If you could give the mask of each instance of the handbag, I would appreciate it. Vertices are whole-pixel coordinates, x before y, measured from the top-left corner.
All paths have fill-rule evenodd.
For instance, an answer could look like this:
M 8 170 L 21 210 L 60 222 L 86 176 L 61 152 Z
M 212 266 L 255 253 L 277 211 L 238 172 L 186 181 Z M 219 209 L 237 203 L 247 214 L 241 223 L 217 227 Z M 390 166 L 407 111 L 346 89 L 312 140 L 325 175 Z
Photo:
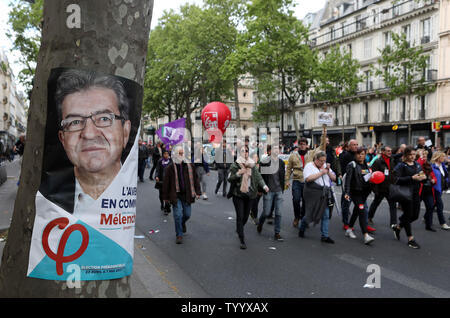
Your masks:
M 390 199 L 397 202 L 404 201 L 412 201 L 412 191 L 410 187 L 405 185 L 391 184 L 389 187 L 389 195 Z

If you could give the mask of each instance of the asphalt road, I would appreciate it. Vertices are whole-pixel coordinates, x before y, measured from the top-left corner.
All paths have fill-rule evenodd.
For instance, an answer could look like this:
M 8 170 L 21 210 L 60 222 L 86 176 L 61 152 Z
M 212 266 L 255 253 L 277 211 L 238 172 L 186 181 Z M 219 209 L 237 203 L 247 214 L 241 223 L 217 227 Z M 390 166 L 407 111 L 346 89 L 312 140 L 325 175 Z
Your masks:
M 167 262 L 174 264 L 189 278 L 191 286 L 202 290 L 210 297 L 238 298 L 336 297 L 450 297 L 450 280 L 447 272 L 450 267 L 450 231 L 439 230 L 435 233 L 425 231 L 422 221 L 423 209 L 419 220 L 413 224 L 413 232 L 422 249 L 416 250 L 407 247 L 404 231 L 398 242 L 389 228 L 388 204 L 384 201 L 375 215 L 375 242 L 370 246 L 364 246 L 358 222 L 355 226 L 357 240 L 344 237 L 340 217 L 334 213 L 330 223 L 330 235 L 337 243 L 333 245 L 320 243 L 320 228 L 311 226 L 304 239 L 298 237 L 298 231 L 292 225 L 293 215 L 291 190 L 285 191 L 282 212 L 281 234 L 286 241 L 277 243 L 273 239 L 273 225 L 266 224 L 259 235 L 250 219 L 245 228 L 247 250 L 239 250 L 239 241 L 235 232 L 235 214 L 232 201 L 214 194 L 217 173 L 213 170 L 207 178 L 209 199 L 197 201 L 192 207 L 192 216 L 187 225 L 187 232 L 182 245 L 175 244 L 175 233 L 172 213 L 165 217 L 160 209 L 157 191 L 154 187 L 154 182 L 148 179 L 149 170 L 147 168 L 144 183 L 138 183 L 137 219 L 137 229 L 146 235 L 159 250 L 161 257 L 153 261 L 164 268 Z M 167 274 L 174 288 L 185 290 L 191 288 Z M 370 268 L 371 263 L 379 266 L 380 280 L 373 280 L 374 271 Z M 444 209 L 450 209 L 450 195 L 444 194 Z M 436 229 L 438 224 L 436 214 L 434 220 Z M 379 288 L 369 288 L 379 282 Z M 261 199 L 259 212 L 263 211 Z M 445 218 L 450 217 L 446 211 Z

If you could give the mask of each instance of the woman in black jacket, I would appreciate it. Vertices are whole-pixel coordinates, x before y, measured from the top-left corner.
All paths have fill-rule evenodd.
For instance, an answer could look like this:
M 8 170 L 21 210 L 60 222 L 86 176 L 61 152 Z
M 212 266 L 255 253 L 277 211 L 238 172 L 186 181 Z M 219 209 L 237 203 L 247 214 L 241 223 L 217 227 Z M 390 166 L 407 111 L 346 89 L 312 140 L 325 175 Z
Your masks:
M 359 147 L 355 154 L 355 160 L 349 163 L 346 168 L 346 174 L 344 187 L 345 193 L 344 199 L 348 200 L 352 200 L 354 204 L 353 212 L 349 223 L 349 227 L 346 231 L 345 235 L 351 238 L 356 238 L 356 235 L 354 234 L 352 229 L 355 223 L 357 218 L 359 218 L 360 227 L 364 237 L 364 243 L 367 245 L 373 242 L 374 238 L 369 235 L 367 229 L 367 222 L 365 205 L 367 198 L 371 191 L 369 181 L 371 174 L 368 166 L 365 160 L 366 154 L 365 148 Z
M 403 215 L 399 218 L 400 224 L 392 228 L 397 239 L 400 240 L 400 232 L 404 227 L 408 240 L 408 246 L 416 249 L 421 248 L 414 239 L 411 228 L 411 223 L 418 218 L 420 210 L 420 197 L 419 193 L 421 182 L 427 178 L 423 172 L 420 164 L 415 161 L 416 151 L 411 147 L 406 147 L 403 156 L 403 162 L 400 162 L 394 169 L 398 185 L 404 185 L 410 188 L 412 193 L 411 198 L 400 201 L 403 211 Z
M 160 158 L 156 164 L 156 182 L 155 186 L 159 191 L 159 197 L 161 205 L 161 210 L 163 210 L 165 215 L 167 215 L 171 212 L 170 203 L 168 202 L 164 203 L 163 199 L 162 186 L 163 181 L 164 177 L 164 171 L 167 166 L 171 163 L 172 163 L 172 159 L 169 156 L 169 151 L 165 150 L 163 150 L 163 154 L 161 160 Z

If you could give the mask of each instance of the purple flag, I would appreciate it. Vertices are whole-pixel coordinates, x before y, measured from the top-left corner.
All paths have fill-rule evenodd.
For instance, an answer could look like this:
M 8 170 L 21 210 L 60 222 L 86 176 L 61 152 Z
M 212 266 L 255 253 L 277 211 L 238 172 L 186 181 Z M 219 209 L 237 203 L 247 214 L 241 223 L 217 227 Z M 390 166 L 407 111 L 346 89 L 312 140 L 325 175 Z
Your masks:
M 184 138 L 184 133 L 186 118 L 182 118 L 168 123 L 159 128 L 156 133 L 160 139 L 166 146 L 170 145 L 174 145 L 183 142 Z

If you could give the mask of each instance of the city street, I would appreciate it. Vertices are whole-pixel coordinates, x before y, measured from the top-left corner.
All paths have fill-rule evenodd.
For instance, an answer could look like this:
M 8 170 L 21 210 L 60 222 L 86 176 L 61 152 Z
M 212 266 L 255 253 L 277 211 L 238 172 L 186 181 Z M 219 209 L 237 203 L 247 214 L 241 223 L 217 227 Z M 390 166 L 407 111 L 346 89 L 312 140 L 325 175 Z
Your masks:
M 321 244 L 319 228 L 311 226 L 304 239 L 298 238 L 298 231 L 292 227 L 293 214 L 292 209 L 291 190 L 284 193 L 281 234 L 286 241 L 277 243 L 273 239 L 273 225 L 265 224 L 261 235 L 257 234 L 256 227 L 250 219 L 245 228 L 248 250 L 239 250 L 239 241 L 235 232 L 235 214 L 232 201 L 214 194 L 217 172 L 212 171 L 208 179 L 208 200 L 199 200 L 192 206 L 192 217 L 187 223 L 187 234 L 182 245 L 175 244 L 175 234 L 172 214 L 166 217 L 159 209 L 159 199 L 153 181 L 149 181 L 147 169 L 145 183 L 138 183 L 137 227 L 172 261 L 176 264 L 211 297 L 269 297 L 273 298 L 296 297 L 450 297 L 450 289 L 448 275 L 450 247 L 447 243 L 450 233 L 439 229 L 436 234 L 426 231 L 421 221 L 424 212 L 422 208 L 420 219 L 413 224 L 413 232 L 422 248 L 418 250 L 408 249 L 404 232 L 399 243 L 388 226 L 388 206 L 386 202 L 382 203 L 375 217 L 376 239 L 372 246 L 363 245 L 358 223 L 355 228 L 358 239 L 353 240 L 344 236 L 340 219 L 335 213 L 330 222 L 330 236 L 337 242 L 333 245 Z M 368 264 L 377 264 L 381 269 L 381 288 L 364 288 L 371 273 L 366 272 Z M 444 206 L 450 208 L 450 195 L 444 194 Z M 168 272 L 167 277 L 178 289 L 177 282 L 172 280 Z M 168 265 L 159 262 L 160 271 Z M 261 199 L 259 211 L 263 210 Z
M 358 238 L 353 240 L 344 236 L 340 219 L 335 213 L 330 222 L 330 235 L 337 243 L 333 245 L 321 243 L 319 228 L 311 226 L 303 240 L 297 236 L 298 231 L 292 227 L 293 214 L 290 189 L 284 195 L 281 233 L 285 241 L 276 243 L 273 239 L 273 226 L 266 223 L 260 236 L 256 231 L 256 227 L 250 219 L 245 227 L 247 250 L 239 250 L 239 241 L 235 232 L 235 214 L 232 201 L 214 194 L 217 171 L 211 171 L 211 175 L 207 176 L 209 200 L 199 200 L 192 206 L 192 216 L 187 225 L 187 232 L 182 245 L 175 244 L 175 233 L 172 213 L 165 217 L 159 207 L 158 193 L 153 182 L 148 179 L 149 169 L 145 170 L 145 183 L 138 182 L 138 191 L 135 263 L 132 279 L 133 297 L 264 298 L 381 297 L 450 297 L 448 274 L 450 248 L 448 242 L 450 233 L 439 229 L 436 234 L 426 231 L 421 221 L 413 223 L 413 232 L 422 248 L 417 251 L 407 247 L 404 231 L 400 242 L 394 239 L 392 231 L 388 229 L 388 205 L 383 202 L 375 217 L 375 242 L 370 246 L 363 245 L 358 223 L 354 228 Z M 12 213 L 20 160 L 8 164 L 8 181 L 0 187 L 0 211 L 2 230 L 6 228 Z M 381 270 L 380 288 L 364 288 L 372 272 L 366 270 L 369 264 L 377 264 Z M 450 195 L 444 194 L 445 210 L 450 206 Z M 263 208 L 261 200 L 259 212 Z M 1 241 L 0 250 L 5 245 Z

